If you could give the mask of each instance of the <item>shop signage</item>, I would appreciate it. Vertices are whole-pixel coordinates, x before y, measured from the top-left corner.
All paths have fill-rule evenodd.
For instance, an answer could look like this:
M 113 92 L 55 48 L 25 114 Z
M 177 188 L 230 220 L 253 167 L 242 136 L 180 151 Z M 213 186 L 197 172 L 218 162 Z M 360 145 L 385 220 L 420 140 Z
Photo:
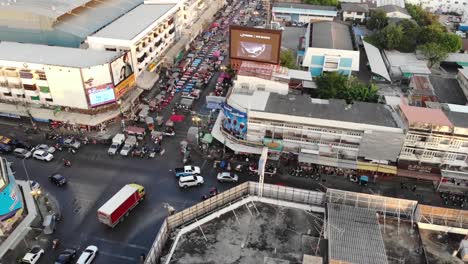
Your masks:
M 225 117 L 223 121 L 223 127 L 227 132 L 236 137 L 240 139 L 246 139 L 247 127 L 247 114 L 232 107 L 226 104 L 223 104 L 223 113 Z
M 122 96 L 135 85 L 135 76 L 132 74 L 131 76 L 120 83 L 116 86 L 114 90 L 115 94 L 116 100 L 120 98 Z

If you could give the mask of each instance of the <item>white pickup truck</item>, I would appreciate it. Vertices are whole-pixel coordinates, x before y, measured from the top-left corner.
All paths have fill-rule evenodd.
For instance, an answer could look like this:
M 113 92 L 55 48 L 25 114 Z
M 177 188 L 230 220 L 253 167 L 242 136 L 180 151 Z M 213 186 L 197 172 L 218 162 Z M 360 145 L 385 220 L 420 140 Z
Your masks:
M 187 176 L 196 175 L 200 175 L 201 172 L 200 167 L 187 165 L 189 166 L 185 166 L 182 168 L 176 168 L 174 169 L 175 175 L 176 177 Z
M 119 149 L 125 141 L 125 135 L 123 134 L 117 134 L 113 137 L 112 142 L 112 143 L 108 150 L 108 154 L 111 155 L 115 155 Z
M 129 136 L 126 140 L 124 145 L 120 152 L 120 155 L 124 156 L 128 156 L 129 154 L 132 150 L 136 144 L 137 142 L 137 138 L 134 136 Z

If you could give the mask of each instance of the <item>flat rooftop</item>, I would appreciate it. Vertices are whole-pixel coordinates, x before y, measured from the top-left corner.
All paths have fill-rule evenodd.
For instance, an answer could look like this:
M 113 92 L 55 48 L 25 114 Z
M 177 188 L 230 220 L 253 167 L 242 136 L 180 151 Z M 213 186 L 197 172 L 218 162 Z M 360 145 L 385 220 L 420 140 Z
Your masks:
M 250 264 L 264 263 L 271 264 L 302 263 L 303 255 L 314 255 L 317 247 L 319 234 L 323 224 L 323 215 L 298 209 L 278 206 L 256 202 L 255 207 L 251 204 L 237 208 L 234 212 L 227 213 L 201 226 L 202 233 L 198 227 L 185 234 L 176 246 L 175 252 L 171 259 L 170 263 L 175 264 L 198 263 L 227 263 Z M 249 209 L 254 214 L 250 214 Z M 259 214 L 255 213 L 258 209 Z
M 467 105 L 467 99 L 465 95 L 456 78 L 447 78 L 439 76 L 434 75 L 430 75 L 429 78 L 435 93 L 438 98 L 440 103 L 445 103 L 463 105 Z
M 413 123 L 430 124 L 444 126 L 452 127 L 453 125 L 441 109 L 434 109 L 422 107 L 410 106 L 402 103 L 399 107 L 400 107 L 401 111 L 409 123 Z
M 88 49 L 71 48 L 34 44 L 28 44 L 12 42 L 0 42 L 0 60 L 6 61 L 10 61 L 41 64 L 59 66 L 77 68 L 85 68 L 110 62 L 121 55 L 119 52 L 90 50 Z
M 315 118 L 341 121 L 392 127 L 398 127 L 398 126 L 394 119 L 388 106 L 383 104 L 360 102 L 355 102 L 351 105 L 346 104 L 345 100 L 330 99 L 332 100 L 320 100 L 320 103 L 313 102 L 313 99 L 306 95 L 282 95 L 275 93 L 270 93 L 264 112 Z
M 285 2 L 277 2 L 273 4 L 273 8 L 277 7 L 286 8 L 298 9 L 317 10 L 325 10 L 336 11 L 337 9 L 336 7 L 332 6 L 311 5 L 307 4 L 291 3 Z
M 349 25 L 343 23 L 331 21 L 323 21 L 319 22 L 312 23 L 310 36 L 311 40 L 310 43 L 310 47 L 331 49 L 348 50 L 354 50 L 354 47 L 353 47 Z
M 113 22 L 96 33 L 92 36 L 94 37 L 116 39 L 131 40 L 148 27 L 153 23 L 163 16 L 173 8 L 177 4 L 141 4 L 132 10 Z
M 15 1 L 1 1 L 1 9 L 5 10 L 9 10 L 23 12 L 27 12 L 42 16 L 45 16 L 50 18 L 55 19 L 71 11 L 76 8 L 84 5 L 89 2 L 94 0 L 17 0 Z

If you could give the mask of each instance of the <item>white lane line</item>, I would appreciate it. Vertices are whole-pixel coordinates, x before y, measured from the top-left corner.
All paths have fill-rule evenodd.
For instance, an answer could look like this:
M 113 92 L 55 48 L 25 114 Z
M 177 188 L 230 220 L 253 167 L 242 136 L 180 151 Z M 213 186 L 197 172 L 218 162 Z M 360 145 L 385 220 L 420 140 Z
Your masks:
M 202 171 L 207 162 L 207 160 L 205 159 L 201 167 L 201 169 Z
M 135 263 L 136 260 L 137 262 L 137 259 L 136 258 L 120 255 L 109 253 L 101 251 L 100 252 L 99 250 L 98 255 L 102 255 L 110 257 L 122 259 L 127 260 L 133 263 Z

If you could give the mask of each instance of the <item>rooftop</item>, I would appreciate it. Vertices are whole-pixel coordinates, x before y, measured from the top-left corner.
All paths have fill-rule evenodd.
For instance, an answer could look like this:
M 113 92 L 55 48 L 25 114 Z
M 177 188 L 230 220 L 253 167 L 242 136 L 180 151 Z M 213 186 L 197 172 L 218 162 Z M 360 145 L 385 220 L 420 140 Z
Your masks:
M 311 36 L 310 47 L 321 48 L 333 49 L 348 50 L 354 50 L 354 47 L 353 47 L 349 25 L 343 23 L 330 21 L 322 21 L 313 23 L 312 22 L 310 38 Z
M 183 235 L 179 241 L 170 262 L 171 264 L 200 263 L 237 263 L 242 264 L 265 263 L 269 264 L 302 263 L 303 254 L 314 255 L 318 243 L 323 221 L 323 215 L 297 209 L 257 202 L 253 205 L 248 205 L 237 208 L 189 232 Z M 199 230 L 203 230 L 203 235 Z
M 435 95 L 434 93 L 434 89 L 428 76 L 424 75 L 413 75 L 411 79 L 412 84 L 413 88 L 412 94 L 417 95 Z
M 369 8 L 368 4 L 364 3 L 341 3 L 341 9 L 342 11 L 355 12 L 365 12 L 365 13 L 369 12 Z
M 131 40 L 148 27 L 163 16 L 173 8 L 177 4 L 141 4 L 132 10 L 110 24 L 99 31 L 93 35 L 93 37 L 117 39 Z
M 355 102 L 349 106 L 344 100 L 330 99 L 332 100 L 321 100 L 321 103 L 317 103 L 313 102 L 313 99 L 305 95 L 282 95 L 275 93 L 270 93 L 267 104 L 264 111 L 273 113 L 305 117 L 334 120 L 357 123 L 368 124 L 391 127 L 397 127 L 395 120 L 393 118 L 388 106 L 383 104 L 360 102 Z
M 404 53 L 394 50 L 384 50 L 383 52 L 384 56 L 387 60 L 388 63 L 391 68 L 392 73 L 397 73 L 401 74 L 403 73 L 424 74 L 431 74 L 430 70 L 427 66 L 427 61 L 418 59 L 415 53 Z
M 389 5 L 395 5 L 399 6 L 403 8 L 405 7 L 405 1 L 403 0 L 376 0 L 378 1 L 373 0 L 371 1 L 375 1 L 377 7 Z
M 410 106 L 402 103 L 399 107 L 409 123 L 414 123 L 429 124 L 443 126 L 447 126 L 452 127 L 453 125 L 441 109 L 436 109 L 426 108 L 422 107 Z
M 116 58 L 121 55 L 119 52 L 91 50 L 87 49 L 71 48 L 52 46 L 33 44 L 29 44 L 10 42 L 0 42 L 0 60 L 7 61 L 11 61 L 29 63 L 33 63 L 78 68 L 85 68 L 97 65 L 100 65 L 108 63 L 112 61 Z
M 429 77 L 433 87 L 434 91 L 438 98 L 438 102 L 445 103 L 463 105 L 467 105 L 467 99 L 465 95 L 456 78 L 447 78 L 439 76 L 434 75 L 430 75 Z
M 445 113 L 452 124 L 456 127 L 468 128 L 468 113 L 451 111 L 446 111 Z
M 66 0 L 17 0 L 15 1 L 0 1 L 1 9 L 6 10 L 18 11 L 23 12 L 27 12 L 42 16 L 48 17 L 52 19 L 56 19 L 61 16 L 72 11 L 72 10 L 83 5 L 94 0 L 72 0 L 74 1 Z
M 391 82 L 391 78 L 390 77 L 387 69 L 382 57 L 382 55 L 379 49 L 371 44 L 367 43 L 368 42 L 363 41 L 363 44 L 366 52 L 370 67 L 372 72 L 379 75 L 387 80 Z
M 386 160 L 395 162 L 399 155 L 405 136 L 403 133 L 391 133 L 375 131 L 370 132 L 372 133 L 364 133 L 360 145 L 359 152 L 358 156 L 366 158 L 376 159 L 381 160 Z M 381 142 L 385 142 L 385 148 L 376 148 Z
M 332 6 L 313 5 L 305 4 L 294 3 L 280 2 L 276 2 L 273 4 L 273 8 L 277 7 L 286 8 L 302 9 L 317 10 L 325 10 L 336 11 L 337 9 L 336 7 Z
M 391 4 L 392 5 L 387 5 L 379 6 L 378 9 L 383 10 L 385 13 L 398 12 L 408 15 L 409 15 L 408 11 L 404 8 L 400 6 Z

